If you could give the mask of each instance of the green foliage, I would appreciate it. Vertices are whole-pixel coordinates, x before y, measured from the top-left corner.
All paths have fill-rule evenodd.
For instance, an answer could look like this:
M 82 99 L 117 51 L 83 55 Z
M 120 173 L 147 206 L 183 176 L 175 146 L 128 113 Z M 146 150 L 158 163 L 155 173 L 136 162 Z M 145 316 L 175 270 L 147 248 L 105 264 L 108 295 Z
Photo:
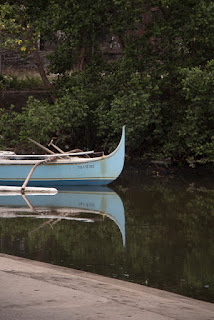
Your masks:
M 129 75 L 125 72 L 120 71 L 115 66 L 111 66 L 104 71 L 99 73 L 89 68 L 83 73 L 74 74 L 66 80 L 63 78 L 65 82 L 60 84 L 61 88 L 63 86 L 70 91 L 73 98 L 76 101 L 82 106 L 88 105 L 88 117 L 87 132 L 92 144 L 96 143 L 96 146 L 104 145 L 108 148 L 113 148 L 118 142 L 123 124 L 127 126 L 126 133 L 127 140 L 126 141 L 127 151 L 139 151 L 138 148 L 141 144 L 141 151 L 146 149 L 148 151 L 149 147 L 153 147 L 152 143 L 153 139 L 158 140 L 163 130 L 161 126 L 162 121 L 161 106 L 158 100 L 160 92 L 158 86 L 154 87 L 150 75 L 146 74 L 142 75 L 136 72 Z M 63 89 L 60 95 L 64 95 Z
M 74 68 L 81 69 L 86 65 L 91 62 L 94 56 L 101 55 L 100 50 L 100 45 L 114 34 L 118 39 L 122 48 L 124 46 L 124 42 L 127 32 L 136 29 L 136 21 L 140 21 L 141 17 L 141 1 L 137 0 L 132 1 L 128 0 L 121 0 L 117 1 L 113 0 L 100 0 L 98 3 L 91 0 L 87 1 L 82 0 L 80 1 L 52 1 L 50 7 L 52 6 L 52 11 L 53 30 L 61 30 L 58 34 L 58 45 L 56 50 L 50 56 L 52 71 L 59 73 L 64 73 Z
M 21 116 L 16 112 L 13 110 L 14 106 L 12 105 L 10 109 L 11 110 L 8 110 L 0 109 L 0 133 L 1 131 L 0 140 L 0 149 L 13 148 L 15 147 L 18 142 L 17 139 L 17 133 L 19 133 L 20 128 L 21 124 L 20 120 Z
M 26 76 L 21 78 L 17 76 L 11 75 L 8 74 L 8 75 L 0 77 L 0 91 L 9 90 L 18 90 L 35 89 L 44 88 L 44 86 L 42 82 L 40 77 L 32 76 Z
M 1 13 L 0 18 L 0 25 L 1 47 L 8 49 L 16 50 L 21 53 L 30 53 L 35 50 L 36 44 L 38 40 L 39 33 L 36 29 L 30 22 L 30 20 L 26 12 L 25 6 L 17 4 L 11 4 L 7 3 L 0 4 L 0 9 Z
M 146 26 L 146 33 L 148 37 L 152 37 L 153 45 L 153 50 L 151 50 L 152 57 L 157 65 L 162 69 L 168 69 L 169 72 L 174 72 L 177 66 L 186 67 L 192 67 L 201 64 L 205 65 L 207 61 L 213 58 L 212 54 L 214 46 L 214 37 L 213 35 L 214 27 L 212 22 L 214 18 L 214 4 L 212 1 L 208 2 L 204 0 L 190 0 L 183 2 L 177 0 L 173 1 L 159 1 L 159 5 L 156 9 L 152 11 L 152 19 Z M 157 1 L 145 1 L 148 3 L 148 7 L 157 6 Z
M 157 86 L 150 75 L 136 72 L 128 76 L 127 71 L 125 74 L 112 66 L 102 73 L 88 68 L 85 72 L 74 74 L 67 78 L 63 77 L 59 84 L 61 88 L 58 97 L 53 104 L 30 99 L 20 114 L 9 111 L 2 112 L 0 127 L 4 140 L 2 140 L 1 147 L 13 147 L 12 143 L 25 146 L 28 136 L 33 137 L 41 143 L 47 144 L 52 136 L 56 137 L 59 144 L 63 147 L 67 145 L 72 148 L 80 147 L 97 148 L 104 147 L 106 151 L 115 147 L 118 142 L 121 132 L 121 126 L 126 125 L 126 153 L 149 157 L 170 157 L 177 161 L 187 161 L 192 164 L 196 162 L 206 163 L 213 160 L 213 105 L 210 93 L 213 89 L 213 62 L 209 62 L 206 69 L 198 68 L 180 70 L 180 87 L 177 93 L 178 99 L 177 103 L 163 98 L 162 85 L 164 78 L 160 80 Z
M 141 75 L 137 72 L 130 75 L 130 78 L 126 78 L 126 81 L 120 83 L 120 85 L 114 94 L 111 98 L 111 102 L 109 104 L 110 108 L 107 109 L 105 105 L 101 104 L 98 108 L 98 122 L 101 127 L 99 133 L 101 136 L 101 130 L 105 129 L 105 135 L 109 130 L 108 137 L 110 143 L 115 134 L 119 135 L 121 131 L 122 126 L 126 124 L 126 137 L 127 141 L 126 145 L 128 150 L 142 152 L 152 146 L 151 141 L 154 141 L 162 131 L 160 124 L 161 124 L 161 108 L 160 103 L 157 99 L 159 92 L 158 87 L 153 86 L 150 75 Z
M 214 60 L 210 61 L 204 69 L 198 67 L 191 69 L 182 69 L 181 73 L 184 78 L 181 80 L 182 88 L 186 102 L 186 109 L 184 115 L 183 125 L 178 132 L 180 136 L 184 139 L 185 144 L 185 148 L 188 152 L 191 161 L 196 161 L 205 162 L 214 160 L 214 96 L 211 94 L 214 90 Z
M 57 137 L 60 142 L 64 143 L 66 142 L 71 145 L 80 139 L 80 145 L 86 136 L 81 134 L 85 127 L 87 115 L 87 105 L 81 106 L 68 94 L 56 100 L 54 104 L 50 105 L 47 101 L 40 101 L 30 97 L 28 101 L 27 106 L 23 108 L 21 113 L 14 112 L 12 108 L 6 111 L 1 109 L 0 131 L 2 134 L 0 142 L 0 148 L 15 147 L 20 150 L 22 148 L 28 149 L 30 148 L 28 144 L 27 137 L 31 137 L 41 143 L 46 144 L 49 142 L 51 137 Z

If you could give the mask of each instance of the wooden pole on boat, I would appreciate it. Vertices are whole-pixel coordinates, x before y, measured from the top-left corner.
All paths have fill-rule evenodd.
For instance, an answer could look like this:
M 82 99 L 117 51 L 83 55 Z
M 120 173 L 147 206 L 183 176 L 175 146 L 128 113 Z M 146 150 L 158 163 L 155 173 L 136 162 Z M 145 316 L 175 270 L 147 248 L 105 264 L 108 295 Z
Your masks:
M 25 189 L 33 173 L 37 167 L 41 164 L 48 163 L 46 162 L 54 161 L 54 160 L 58 158 L 56 157 L 50 157 L 52 158 L 48 158 L 44 160 L 40 160 L 36 162 L 30 171 L 28 175 L 21 188 L 21 193 L 24 194 L 25 194 Z
M 36 163 L 32 168 L 29 173 L 21 188 L 21 194 L 25 194 L 25 189 L 27 185 L 27 184 L 29 181 L 33 173 L 37 166 L 38 166 L 46 161 L 47 159 L 43 160 L 41 160 L 37 162 Z
M 50 145 L 53 146 L 59 153 L 64 154 L 65 154 L 65 152 L 53 143 L 53 138 L 48 145 L 49 147 Z M 70 159 L 70 157 L 68 156 L 66 157 Z
M 64 154 L 67 153 L 73 153 L 84 152 L 80 149 L 74 149 L 67 152 L 65 152 L 53 143 L 53 138 L 48 145 L 49 146 L 51 145 L 52 146 L 60 153 Z M 85 157 L 89 157 L 86 153 Z M 68 158 L 70 158 L 69 156 Z
M 51 154 L 56 154 L 54 152 L 42 145 L 36 141 L 31 138 L 27 138 L 27 139 L 35 144 L 47 152 Z
M 51 145 L 52 146 L 60 153 L 64 154 L 65 152 L 53 143 L 53 138 L 48 145 L 49 147 Z

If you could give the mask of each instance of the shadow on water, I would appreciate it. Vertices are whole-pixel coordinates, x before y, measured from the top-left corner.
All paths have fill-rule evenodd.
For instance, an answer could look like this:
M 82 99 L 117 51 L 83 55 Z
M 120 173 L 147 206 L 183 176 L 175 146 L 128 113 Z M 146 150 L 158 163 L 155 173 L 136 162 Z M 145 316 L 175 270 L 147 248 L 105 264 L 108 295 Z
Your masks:
M 124 173 L 119 180 L 112 185 L 112 189 L 104 187 L 95 188 L 87 187 L 60 190 L 59 194 L 52 196 L 27 196 L 27 198 L 20 196 L 0 196 L 0 238 L 1 252 L 97 273 L 116 278 L 166 290 L 206 301 L 214 302 L 214 276 L 213 272 L 214 258 L 214 240 L 213 231 L 214 199 L 213 182 L 207 177 L 205 182 L 200 179 L 193 181 L 178 180 L 168 178 L 160 179 L 147 178 L 137 172 Z

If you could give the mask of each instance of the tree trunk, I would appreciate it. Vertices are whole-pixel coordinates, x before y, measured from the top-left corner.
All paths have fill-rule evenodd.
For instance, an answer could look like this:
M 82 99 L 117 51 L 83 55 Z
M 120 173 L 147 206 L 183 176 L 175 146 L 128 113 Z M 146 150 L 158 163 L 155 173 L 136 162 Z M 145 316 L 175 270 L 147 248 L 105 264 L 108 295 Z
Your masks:
M 36 47 L 36 49 L 33 54 L 34 60 L 39 72 L 43 82 L 46 89 L 50 90 L 51 88 L 53 91 L 54 87 L 50 81 L 48 79 L 46 73 L 44 69 L 44 66 L 39 53 L 38 47 Z
M 3 66 L 2 61 L 2 53 L 0 51 L 0 76 L 2 76 L 2 64 Z

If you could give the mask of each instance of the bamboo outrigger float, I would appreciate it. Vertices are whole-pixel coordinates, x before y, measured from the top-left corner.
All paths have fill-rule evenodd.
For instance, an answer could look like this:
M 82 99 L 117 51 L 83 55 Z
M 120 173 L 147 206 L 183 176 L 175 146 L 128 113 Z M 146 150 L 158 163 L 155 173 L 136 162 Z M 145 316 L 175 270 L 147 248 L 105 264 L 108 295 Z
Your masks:
M 18 155 L 10 153 L 0 154 L 0 185 L 7 186 L 20 186 L 23 193 L 25 192 L 26 185 L 37 187 L 55 187 L 77 185 L 106 185 L 117 179 L 122 171 L 124 165 L 125 151 L 125 127 L 123 127 L 121 140 L 117 148 L 110 154 L 92 158 L 84 158 L 80 156 L 91 155 L 93 151 L 70 153 L 63 153 L 39 155 Z
M 0 186 L 0 193 L 7 195 L 7 194 L 14 195 L 20 194 L 20 193 L 24 194 L 28 194 L 39 195 L 37 194 L 49 195 L 49 194 L 53 195 L 57 194 L 58 190 L 56 188 L 38 187 L 30 187 L 6 186 Z

